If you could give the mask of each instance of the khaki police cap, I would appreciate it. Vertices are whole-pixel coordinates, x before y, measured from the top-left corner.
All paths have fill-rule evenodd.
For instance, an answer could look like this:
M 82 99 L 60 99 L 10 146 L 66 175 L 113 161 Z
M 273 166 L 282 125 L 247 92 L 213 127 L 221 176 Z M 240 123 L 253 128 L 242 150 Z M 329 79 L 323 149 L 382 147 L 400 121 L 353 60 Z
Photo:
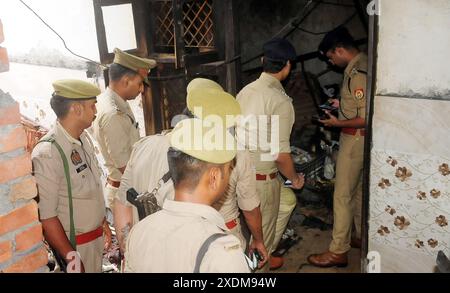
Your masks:
M 178 123 L 170 134 L 171 146 L 178 150 L 195 158 L 209 163 L 222 164 L 229 162 L 236 156 L 236 142 L 234 138 L 221 123 L 215 124 L 195 118 L 191 118 L 183 120 Z
M 198 118 L 203 119 L 208 119 L 217 117 L 220 118 L 227 127 L 233 126 L 236 122 L 237 116 L 241 114 L 240 105 L 233 96 L 224 91 L 210 88 L 198 88 L 190 91 L 187 95 L 187 101 L 186 101 L 188 110 Z
M 187 93 L 191 93 L 189 92 L 196 89 L 203 89 L 207 88 L 211 89 L 215 89 L 223 91 L 223 89 L 221 85 L 212 80 L 203 78 L 196 78 L 189 82 L 189 83 L 187 86 L 187 90 L 186 88 Z
M 85 81 L 72 79 L 65 79 L 61 80 L 58 80 L 52 83 L 54 90 L 54 95 L 60 96 L 69 99 L 80 100 L 84 100 L 93 99 L 97 97 L 101 92 L 99 88 L 93 84 Z
M 143 58 L 132 55 L 121 50 L 115 47 L 114 51 L 115 57 L 113 62 L 121 65 L 136 72 L 143 77 L 145 82 L 149 84 L 147 76 L 150 69 L 156 67 L 156 61 L 152 59 Z

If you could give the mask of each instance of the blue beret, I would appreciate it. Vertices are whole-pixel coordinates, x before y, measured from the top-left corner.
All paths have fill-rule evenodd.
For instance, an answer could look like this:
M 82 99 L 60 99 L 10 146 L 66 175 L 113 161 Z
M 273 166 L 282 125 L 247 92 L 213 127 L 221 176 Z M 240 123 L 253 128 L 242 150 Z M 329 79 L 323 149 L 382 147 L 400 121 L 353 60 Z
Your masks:
M 275 61 L 282 61 L 284 62 L 290 60 L 295 60 L 297 56 L 296 51 L 294 47 L 290 42 L 285 39 L 279 38 L 274 38 L 263 45 L 264 56 L 269 59 Z

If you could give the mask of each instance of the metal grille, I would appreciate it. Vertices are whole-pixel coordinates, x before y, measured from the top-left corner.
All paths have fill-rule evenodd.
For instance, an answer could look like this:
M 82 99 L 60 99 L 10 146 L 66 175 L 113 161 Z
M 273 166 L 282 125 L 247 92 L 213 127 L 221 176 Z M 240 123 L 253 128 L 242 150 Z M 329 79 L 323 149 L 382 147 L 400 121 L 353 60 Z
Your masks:
M 172 1 L 159 1 L 154 3 L 154 7 L 155 9 L 154 14 L 156 17 L 156 27 L 155 38 L 156 36 L 155 45 L 157 46 L 170 47 L 174 47 L 174 22 L 172 10 Z
M 214 47 L 214 39 L 212 13 L 213 12 L 212 5 L 212 0 L 194 0 L 194 1 L 186 1 L 183 7 L 184 23 L 184 39 L 186 47 L 203 47 L 210 48 Z
M 192 0 L 190 1 L 185 1 L 183 6 L 184 42 L 186 47 L 209 48 L 214 48 L 213 13 L 212 0 Z M 161 47 L 174 47 L 174 23 L 172 7 L 172 1 L 156 1 L 154 4 L 154 13 L 156 20 L 155 45 Z

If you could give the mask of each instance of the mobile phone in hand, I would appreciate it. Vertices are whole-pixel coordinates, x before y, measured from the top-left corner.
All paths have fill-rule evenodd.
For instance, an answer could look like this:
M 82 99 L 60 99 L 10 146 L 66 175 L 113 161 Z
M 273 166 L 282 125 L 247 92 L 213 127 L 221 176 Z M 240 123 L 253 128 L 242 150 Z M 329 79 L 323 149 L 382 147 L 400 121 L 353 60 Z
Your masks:
M 290 180 L 286 180 L 284 183 L 284 186 L 287 187 L 292 187 L 292 182 Z

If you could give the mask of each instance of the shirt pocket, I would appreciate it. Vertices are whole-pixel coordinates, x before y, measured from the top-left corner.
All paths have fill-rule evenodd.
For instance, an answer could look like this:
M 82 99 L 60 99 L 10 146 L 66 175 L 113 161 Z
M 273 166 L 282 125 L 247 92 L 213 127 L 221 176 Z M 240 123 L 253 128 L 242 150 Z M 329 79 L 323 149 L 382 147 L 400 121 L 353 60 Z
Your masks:
M 77 172 L 74 167 L 74 172 L 72 172 L 70 177 L 71 181 L 72 189 L 72 197 L 75 199 L 88 199 L 92 198 L 94 193 L 97 191 L 98 187 L 96 186 L 96 182 L 93 177 L 94 176 L 88 166 L 79 172 Z M 80 168 L 80 166 L 77 167 Z

